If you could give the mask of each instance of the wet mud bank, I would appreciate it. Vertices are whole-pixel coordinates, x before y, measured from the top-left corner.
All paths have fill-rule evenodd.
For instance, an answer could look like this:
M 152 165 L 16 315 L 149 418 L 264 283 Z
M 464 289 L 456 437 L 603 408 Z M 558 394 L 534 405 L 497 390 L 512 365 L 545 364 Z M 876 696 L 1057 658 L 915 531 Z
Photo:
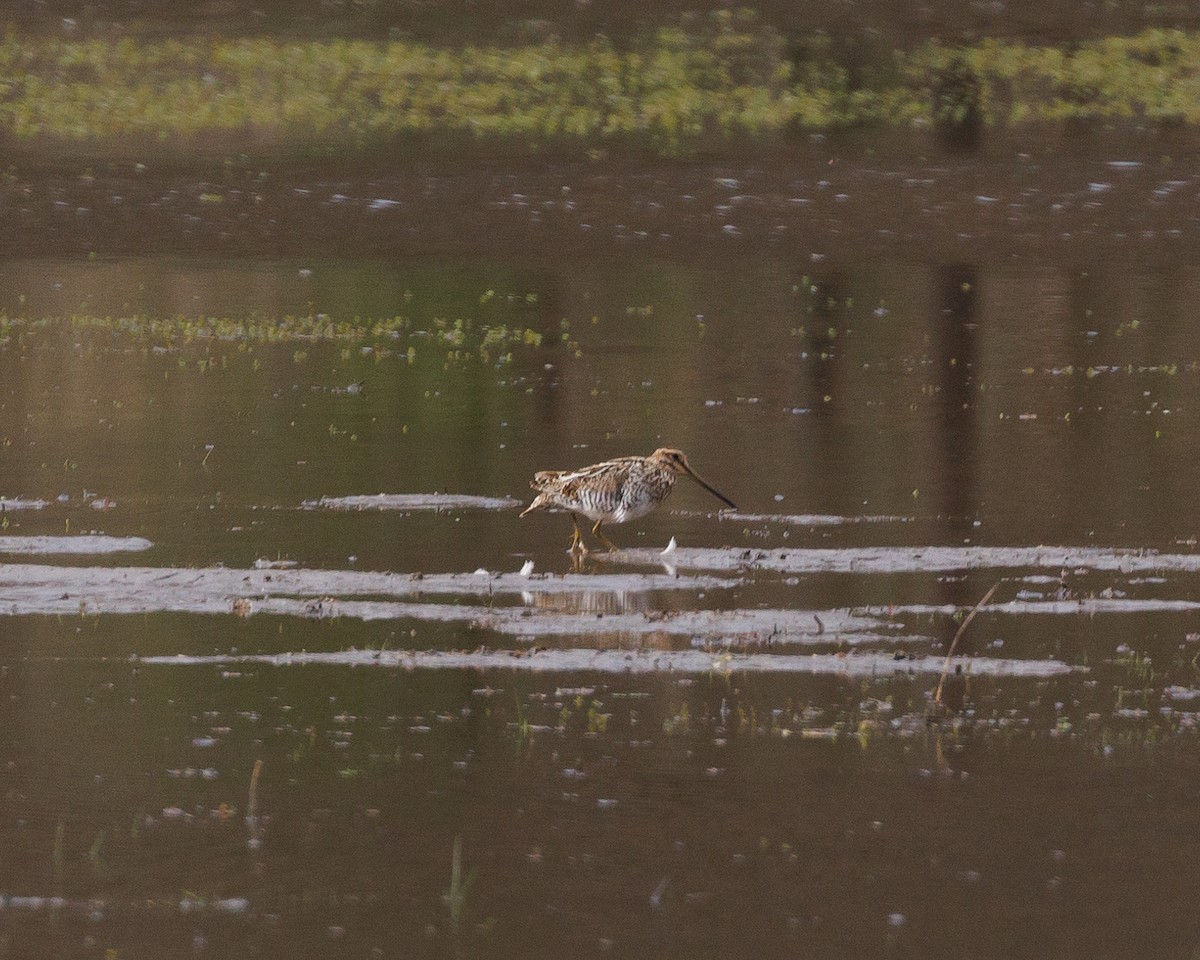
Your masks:
M 64 567 L 0 564 L 0 613 L 15 616 L 57 614 L 93 615 L 171 613 L 252 615 L 259 614 L 314 618 L 345 617 L 367 621 L 404 619 L 454 624 L 477 635 L 488 632 L 528 640 L 558 638 L 568 643 L 591 642 L 669 643 L 669 638 L 738 646 L 803 644 L 836 647 L 926 640 L 918 635 L 903 636 L 900 625 L 875 615 L 857 615 L 845 610 L 763 609 L 674 610 L 654 597 L 687 592 L 700 596 L 737 586 L 738 580 L 651 574 L 576 575 L 556 576 L 511 574 L 411 575 L 330 570 L 114 567 Z

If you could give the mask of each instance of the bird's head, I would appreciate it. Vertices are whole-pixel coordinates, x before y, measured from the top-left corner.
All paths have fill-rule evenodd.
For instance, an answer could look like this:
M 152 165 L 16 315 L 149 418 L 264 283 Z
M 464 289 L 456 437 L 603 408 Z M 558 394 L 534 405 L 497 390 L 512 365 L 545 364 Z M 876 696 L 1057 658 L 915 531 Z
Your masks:
M 681 450 L 670 448 L 659 448 L 651 455 L 651 459 L 668 469 L 679 475 L 692 473 L 686 456 Z
M 736 510 L 736 505 L 728 498 L 714 488 L 692 470 L 685 454 L 680 450 L 673 448 L 659 448 L 651 455 L 650 459 L 679 475 L 687 475 L 692 479 L 730 507 Z

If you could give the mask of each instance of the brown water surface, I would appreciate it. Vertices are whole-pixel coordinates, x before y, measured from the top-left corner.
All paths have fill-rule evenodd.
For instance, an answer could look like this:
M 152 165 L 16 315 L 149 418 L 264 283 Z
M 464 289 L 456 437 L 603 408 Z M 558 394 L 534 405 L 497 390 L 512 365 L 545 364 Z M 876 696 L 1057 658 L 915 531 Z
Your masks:
M 49 249 L 58 215 L 68 256 L 0 261 L 0 307 L 15 323 L 0 342 L 0 673 L 0 956 L 439 956 L 1189 957 L 1200 942 L 1190 883 L 1200 851 L 1200 620 L 1195 543 L 1200 531 L 1200 276 L 1193 257 L 1198 177 L 1142 152 L 1082 151 L 1045 172 L 1040 194 L 1014 154 L 982 164 L 911 157 L 906 175 L 832 165 L 825 186 L 805 173 L 711 167 L 645 171 L 601 185 L 564 170 L 454 176 L 479 188 L 470 203 L 447 202 L 429 243 L 365 181 L 353 192 L 316 177 L 276 194 L 310 235 L 257 220 L 284 250 L 232 221 L 150 219 L 137 245 L 133 217 L 25 209 Z M 610 534 L 625 551 L 571 568 L 565 516 L 516 517 L 533 470 L 574 466 L 674 445 L 741 509 L 730 517 L 698 486 L 682 483 L 662 510 Z M 271 320 L 326 315 L 309 336 L 266 342 L 210 322 Z M 965 613 L 997 582 L 998 591 L 962 636 L 945 690 L 946 712 L 931 709 L 942 658 Z M 554 181 L 557 225 L 541 240 L 527 205 Z M 564 185 L 598 200 L 588 241 L 565 200 Z M 169 332 L 134 334 L 121 317 L 161 320 Z M 999 200 L 977 187 L 996 169 L 1006 177 Z M 481 350 L 485 329 L 523 333 Z

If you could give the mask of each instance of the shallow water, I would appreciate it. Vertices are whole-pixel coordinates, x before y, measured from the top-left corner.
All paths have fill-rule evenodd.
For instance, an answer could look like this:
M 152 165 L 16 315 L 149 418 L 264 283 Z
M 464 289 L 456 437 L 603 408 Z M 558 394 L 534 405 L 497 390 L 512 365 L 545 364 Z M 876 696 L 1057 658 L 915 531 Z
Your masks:
M 1154 264 L 1119 240 L 1085 264 L 1073 257 L 948 261 L 875 245 L 854 257 L 852 223 L 829 220 L 830 255 L 765 243 L 700 257 L 667 245 L 658 256 L 497 251 L 366 259 L 181 256 L 9 260 L 0 264 L 0 309 L 21 320 L 0 337 L 0 703 L 6 791 L 0 798 L 0 955 L 517 956 L 1188 956 L 1200 941 L 1185 882 L 1200 851 L 1197 493 L 1200 348 L 1192 332 L 1200 275 L 1170 257 Z M 517 517 L 533 470 L 573 466 L 674 445 L 741 510 L 717 516 L 718 502 L 685 481 L 657 513 L 609 533 L 624 550 L 571 565 L 565 516 Z M 237 332 L 237 322 L 327 315 L 278 343 Z M 136 335 L 118 320 L 136 313 L 162 321 L 155 335 Z M 995 583 L 997 589 L 945 660 L 964 617 Z M 502 325 L 520 335 L 488 348 L 482 331 Z

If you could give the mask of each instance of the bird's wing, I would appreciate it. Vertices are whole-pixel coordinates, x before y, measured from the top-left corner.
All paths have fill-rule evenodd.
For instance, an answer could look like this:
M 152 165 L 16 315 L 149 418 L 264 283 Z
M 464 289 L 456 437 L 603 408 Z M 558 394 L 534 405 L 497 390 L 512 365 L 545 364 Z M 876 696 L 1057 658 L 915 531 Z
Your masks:
M 583 467 L 573 471 L 539 471 L 535 475 L 530 487 L 536 490 L 551 491 L 569 498 L 573 497 L 580 484 L 585 484 L 596 489 L 611 489 L 619 495 L 631 462 L 640 460 L 635 457 L 623 457 Z

